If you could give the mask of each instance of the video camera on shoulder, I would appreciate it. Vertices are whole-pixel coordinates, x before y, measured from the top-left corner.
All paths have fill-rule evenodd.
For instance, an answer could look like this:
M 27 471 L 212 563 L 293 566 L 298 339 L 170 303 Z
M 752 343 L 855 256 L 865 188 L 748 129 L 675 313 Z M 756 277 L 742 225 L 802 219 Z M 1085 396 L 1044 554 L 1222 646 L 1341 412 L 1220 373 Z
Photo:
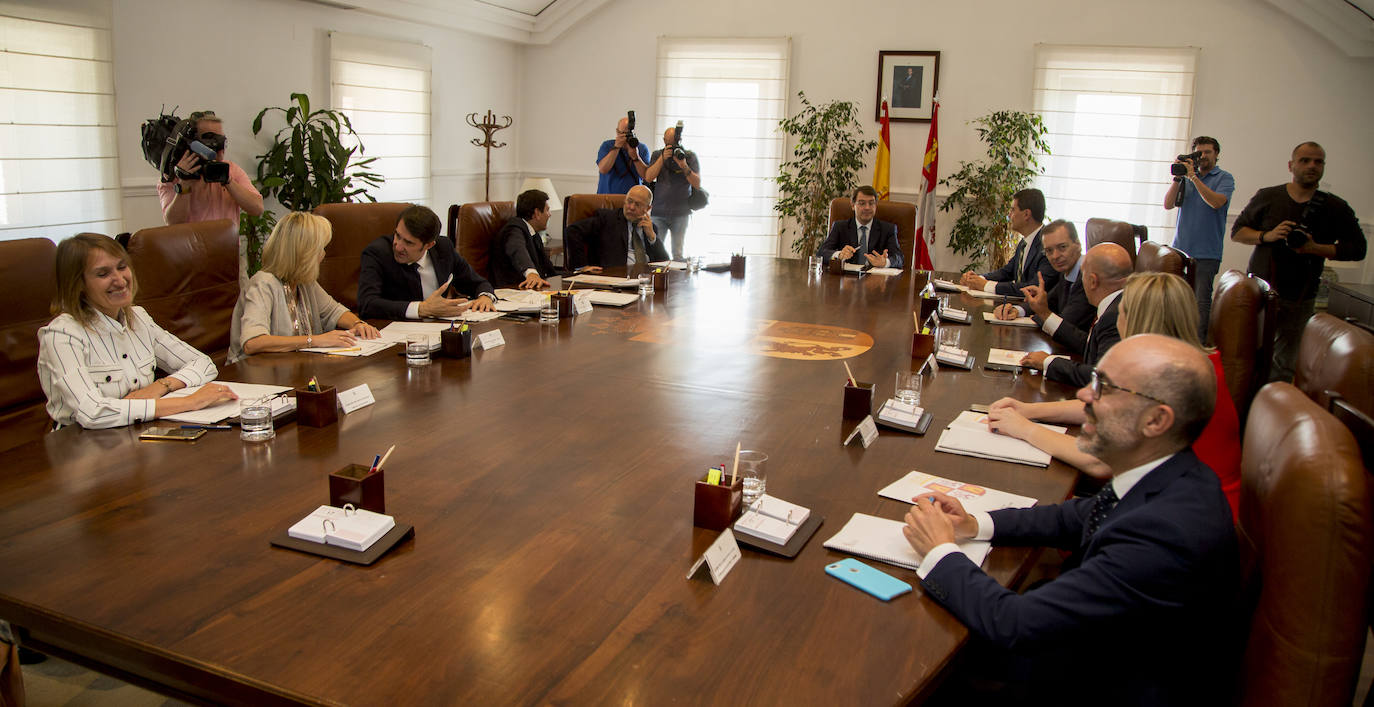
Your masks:
M 1196 162 L 1201 156 L 1200 150 L 1187 154 L 1177 155 L 1177 161 L 1190 162 L 1194 164 L 1194 168 L 1196 168 Z M 1171 175 L 1176 178 L 1181 178 L 1187 175 L 1187 169 L 1185 165 L 1173 163 L 1170 166 Z
M 1315 191 L 1313 195 L 1305 205 L 1297 224 L 1290 230 L 1285 239 L 1288 247 L 1295 250 L 1304 246 L 1311 238 L 1312 229 L 1310 225 L 1316 215 L 1320 213 L 1324 206 L 1326 199 L 1326 194 L 1321 191 Z
M 212 111 L 196 111 L 185 119 L 177 119 L 174 108 L 171 113 L 164 112 L 157 117 L 146 120 L 141 128 L 143 153 L 146 161 L 159 170 L 162 182 L 170 182 L 178 178 L 184 180 L 203 180 L 210 183 L 228 184 L 229 179 L 229 164 L 218 159 L 218 155 L 227 145 L 227 137 L 217 133 L 196 134 L 199 120 L 216 117 Z M 195 172 L 188 172 L 176 166 L 188 152 L 194 153 L 201 168 Z

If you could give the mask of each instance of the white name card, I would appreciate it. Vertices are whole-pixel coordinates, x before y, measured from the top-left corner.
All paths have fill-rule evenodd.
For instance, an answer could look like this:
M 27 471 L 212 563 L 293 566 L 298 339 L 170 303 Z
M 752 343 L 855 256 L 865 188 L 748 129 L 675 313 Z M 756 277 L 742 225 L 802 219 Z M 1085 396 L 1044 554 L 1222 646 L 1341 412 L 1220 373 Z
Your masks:
M 875 421 L 871 413 L 856 427 L 844 441 L 846 447 L 857 435 L 861 438 L 862 444 L 865 449 L 869 447 L 873 441 L 877 439 L 878 433 Z
M 727 528 L 721 534 L 694 564 L 687 574 L 688 580 L 697 574 L 703 563 L 707 565 L 709 574 L 714 584 L 719 586 L 725 577 L 737 563 L 741 556 L 741 552 L 731 530 Z
M 375 403 L 375 399 L 367 383 L 338 393 L 338 402 L 342 411 L 347 414 Z
M 923 373 L 928 369 L 931 373 L 933 378 L 939 371 L 939 366 L 936 354 L 932 352 L 927 358 L 920 372 Z
M 579 315 L 589 313 L 593 310 L 593 306 L 590 294 L 579 297 L 577 296 L 574 297 L 574 308 L 575 314 Z
M 494 329 L 477 336 L 474 346 L 485 351 L 505 344 L 503 335 L 499 329 Z

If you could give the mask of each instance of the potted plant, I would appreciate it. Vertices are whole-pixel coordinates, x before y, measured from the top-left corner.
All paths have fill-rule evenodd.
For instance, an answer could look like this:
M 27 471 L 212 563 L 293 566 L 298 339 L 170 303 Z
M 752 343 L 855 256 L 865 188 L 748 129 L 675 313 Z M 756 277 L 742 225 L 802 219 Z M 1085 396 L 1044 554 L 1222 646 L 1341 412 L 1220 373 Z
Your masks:
M 960 213 L 951 230 L 949 244 L 955 253 L 969 256 L 972 263 L 985 262 L 991 267 L 999 267 L 1005 260 L 1007 250 L 1014 241 L 1006 216 L 1015 192 L 1028 186 L 1035 175 L 1043 172 L 1037 158 L 1038 153 L 1049 154 L 1049 148 L 1043 137 L 1047 131 L 1040 116 L 1033 113 L 1014 111 L 997 111 L 970 121 L 987 147 L 987 158 L 977 162 L 961 162 L 958 170 L 940 183 L 955 188 L 941 206 L 941 212 L 958 208 Z
M 256 185 L 265 197 L 274 198 L 288 210 L 310 210 L 321 204 L 360 200 L 377 201 L 366 191 L 384 182 L 383 175 L 368 170 L 376 158 L 363 158 L 364 147 L 346 115 L 341 112 L 327 109 L 311 110 L 308 95 L 293 92 L 289 108 L 269 107 L 259 112 L 251 127 L 255 136 L 261 132 L 265 115 L 274 111 L 282 113 L 285 125 L 277 131 L 266 153 L 258 156 Z M 240 220 L 240 233 L 247 238 L 250 274 L 259 270 L 261 248 L 276 222 L 276 216 L 270 209 L 258 217 L 243 216 Z
M 779 186 L 779 196 L 773 210 L 797 223 L 797 233 L 790 249 L 804 259 L 813 255 L 826 235 L 830 202 L 836 197 L 848 195 L 857 185 L 857 172 L 865 166 L 865 155 L 876 147 L 877 140 L 863 140 L 855 104 L 848 101 L 833 101 L 814 106 L 799 90 L 802 109 L 798 114 L 780 121 L 779 128 L 795 141 L 792 159 L 781 164 L 776 181 Z

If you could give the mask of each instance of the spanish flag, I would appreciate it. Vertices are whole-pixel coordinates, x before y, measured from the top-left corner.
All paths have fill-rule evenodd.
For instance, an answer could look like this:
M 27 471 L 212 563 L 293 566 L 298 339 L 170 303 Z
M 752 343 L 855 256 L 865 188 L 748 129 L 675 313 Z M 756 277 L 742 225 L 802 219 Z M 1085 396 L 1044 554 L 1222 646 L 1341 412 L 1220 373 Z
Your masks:
M 878 145 L 873 186 L 880 201 L 889 199 L 890 187 L 890 139 L 888 102 L 885 98 L 881 104 L 881 138 Z

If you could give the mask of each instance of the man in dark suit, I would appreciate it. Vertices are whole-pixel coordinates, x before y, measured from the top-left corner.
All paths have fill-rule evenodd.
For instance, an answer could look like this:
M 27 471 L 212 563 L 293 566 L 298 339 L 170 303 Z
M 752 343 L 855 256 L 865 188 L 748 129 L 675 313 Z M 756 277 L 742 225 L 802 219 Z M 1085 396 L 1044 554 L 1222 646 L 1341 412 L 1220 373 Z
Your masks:
M 656 234 L 649 216 L 653 195 L 647 187 L 639 185 L 629 189 L 622 209 L 599 209 L 591 216 L 566 226 L 564 232 L 565 251 L 569 268 L 599 273 L 600 268 L 640 264 L 670 260 L 662 240 Z
M 1076 362 L 1063 355 L 1051 355 L 1041 351 L 1030 352 L 1022 359 L 1022 365 L 1044 371 L 1048 379 L 1076 386 L 1086 385 L 1090 379 L 1093 367 L 1120 338 L 1117 323 L 1120 294 L 1133 269 L 1129 253 L 1119 245 L 1112 243 L 1101 243 L 1090 249 L 1085 257 L 1081 272 L 1085 297 L 1095 309 L 1096 318 L 1086 332 L 1066 322 L 1060 324 L 1053 337 L 1069 350 L 1082 356 L 1082 362 Z
M 817 255 L 824 260 L 840 259 L 852 264 L 901 268 L 903 263 L 896 225 L 875 219 L 878 199 L 877 192 L 873 187 L 865 185 L 856 188 L 851 196 L 854 217 L 844 221 L 838 221 L 833 224 L 827 238 L 822 242 L 817 251 Z
M 1083 331 L 1088 329 L 1096 316 L 1095 308 L 1087 300 L 1081 277 L 1082 251 L 1076 228 L 1070 220 L 1055 220 L 1043 228 L 1041 235 L 1043 250 L 1051 265 L 1062 277 L 1058 283 L 1046 292 L 1042 277 L 1037 273 L 1038 284 L 1021 288 L 1026 301 L 1021 305 L 1009 303 L 997 306 L 993 313 L 998 319 L 1009 320 L 1026 316 L 1028 312 L 1044 332 L 1055 338 L 1062 325 L 1070 325 L 1067 330 Z
M 450 239 L 439 236 L 441 224 L 436 214 L 425 206 L 413 205 L 402 212 L 391 236 L 382 236 L 370 243 L 363 252 L 357 293 L 361 317 L 397 320 L 456 316 L 470 308 L 475 311 L 492 311 L 495 295 L 491 284 L 481 277 L 456 251 Z M 464 296 L 460 299 L 449 299 L 444 296 L 451 288 Z
M 1231 680 L 1234 654 L 1234 604 L 1239 587 L 1237 547 L 1230 510 L 1216 475 L 1197 459 L 1190 447 L 1211 418 L 1216 394 L 1215 373 L 1207 358 L 1191 345 L 1170 337 L 1141 334 L 1119 344 L 1102 360 L 1090 385 L 1078 391 L 1088 418 L 1077 441 L 1080 450 L 1094 455 L 1113 469 L 1113 476 L 1096 497 L 1072 499 L 1057 505 L 969 514 L 957 501 L 943 494 L 922 494 L 906 517 L 905 536 L 923 560 L 918 570 L 925 591 L 969 627 L 988 656 L 970 664 L 970 670 L 1003 669 L 1002 696 L 1033 704 L 1133 704 L 1166 705 L 1219 704 Z M 956 538 L 988 539 L 998 545 L 1045 545 L 1072 552 L 1058 577 L 1020 595 L 999 585 L 958 549 Z
M 1030 188 L 1016 192 L 1008 216 L 1011 231 L 1022 235 L 1010 260 L 1002 267 L 997 270 L 979 275 L 970 271 L 962 274 L 961 284 L 970 288 L 1008 296 L 1020 296 L 1020 288 L 1038 284 L 1037 273 L 1044 277 L 1044 288 L 1053 288 L 1060 279 L 1060 274 L 1052 267 L 1044 253 L 1041 238 L 1041 227 L 1045 212 L 1045 198 L 1041 190 Z
M 517 287 L 521 289 L 537 289 L 550 286 L 546 279 L 557 272 L 547 253 L 541 235 L 547 226 L 551 213 L 548 194 L 540 190 L 528 190 L 518 196 L 516 202 L 516 216 L 509 219 L 491 243 L 489 262 L 493 281 L 497 287 Z

